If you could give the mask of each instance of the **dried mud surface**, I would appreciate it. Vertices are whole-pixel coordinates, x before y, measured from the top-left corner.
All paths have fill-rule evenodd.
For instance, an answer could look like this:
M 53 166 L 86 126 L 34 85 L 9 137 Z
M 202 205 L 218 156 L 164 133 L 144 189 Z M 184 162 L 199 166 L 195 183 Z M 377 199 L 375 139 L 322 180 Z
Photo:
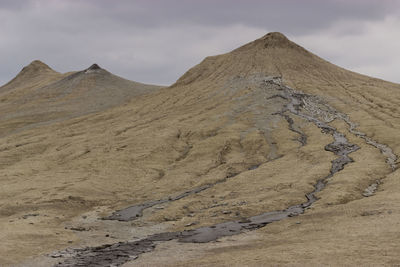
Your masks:
M 280 33 L 271 33 L 229 53 L 207 58 L 184 74 L 175 84 L 165 88 L 157 88 L 152 93 L 136 95 L 121 104 L 110 93 L 141 85 L 121 80 L 94 67 L 82 72 L 62 74 L 55 72 L 43 63 L 35 62 L 23 71 L 10 83 L 0 88 L 0 108 L 4 117 L 0 118 L 0 235 L 0 266 L 48 266 L 59 265 L 188 266 L 333 265 L 389 265 L 399 265 L 400 177 L 397 165 L 400 152 L 400 141 L 397 137 L 400 129 L 400 86 L 345 70 L 327 62 L 290 41 Z M 91 106 L 85 105 L 86 93 L 106 96 L 109 106 L 94 110 L 98 102 Z M 44 102 L 62 106 L 63 113 L 42 113 Z M 27 102 L 30 92 L 39 92 Z
M 152 235 L 143 239 L 131 242 L 123 242 L 95 247 L 89 247 L 82 249 L 70 250 L 62 255 L 67 258 L 64 262 L 60 262 L 55 266 L 119 266 L 127 262 L 138 258 L 141 254 L 153 251 L 157 243 L 174 240 L 186 243 L 207 243 L 223 237 L 236 235 L 246 231 L 258 229 L 271 223 L 300 215 L 319 199 L 314 195 L 325 188 L 327 179 L 331 178 L 354 160 L 348 156 L 359 149 L 357 145 L 349 143 L 344 134 L 326 123 L 327 115 L 335 116 L 339 113 L 329 106 L 320 107 L 322 103 L 314 96 L 310 96 L 282 85 L 278 77 L 264 79 L 265 85 L 259 85 L 267 90 L 275 86 L 277 90 L 284 92 L 280 96 L 288 101 L 280 115 L 288 121 L 290 130 L 300 135 L 300 144 L 305 145 L 302 140 L 307 140 L 307 136 L 303 133 L 293 129 L 293 120 L 283 113 L 287 111 L 294 115 L 302 117 L 316 125 L 322 133 L 332 135 L 335 141 L 325 146 L 325 150 L 332 152 L 339 157 L 332 161 L 330 173 L 317 181 L 312 192 L 306 194 L 306 202 L 276 211 L 270 211 L 238 221 L 232 221 L 180 232 L 168 232 Z M 135 219 L 142 215 L 142 210 L 158 204 L 175 201 L 192 194 L 198 193 L 211 187 L 213 185 L 208 185 L 188 191 L 176 197 L 145 203 L 118 211 L 105 219 L 124 221 Z M 352 133 L 367 140 L 376 147 L 383 147 L 387 148 L 381 151 L 387 158 L 389 164 L 394 155 L 388 147 L 377 143 L 363 134 L 354 132 L 352 128 Z M 346 122 L 351 127 L 353 123 L 347 118 Z M 340 117 L 348 117 L 340 113 Z

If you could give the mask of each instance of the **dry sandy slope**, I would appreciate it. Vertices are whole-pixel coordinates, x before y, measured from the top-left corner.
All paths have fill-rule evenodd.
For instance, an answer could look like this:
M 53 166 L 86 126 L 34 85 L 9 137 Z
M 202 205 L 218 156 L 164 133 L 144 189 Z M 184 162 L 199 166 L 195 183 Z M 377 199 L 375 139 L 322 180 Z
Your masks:
M 320 96 L 360 125 L 359 129 L 379 142 L 389 146 L 400 155 L 400 142 L 397 137 L 399 122 L 400 86 L 347 71 L 328 63 L 291 42 L 279 33 L 272 33 L 227 54 L 207 58 L 184 75 L 172 86 L 151 94 L 138 96 L 126 104 L 112 109 L 22 131 L 2 138 L 0 148 L 0 223 L 1 227 L 0 264 L 30 263 L 32 257 L 66 247 L 117 241 L 166 230 L 180 230 L 249 216 L 303 202 L 305 193 L 311 191 L 316 180 L 329 173 L 330 161 L 336 157 L 323 148 L 333 139 L 305 120 L 292 115 L 293 120 L 308 137 L 308 143 L 301 147 L 296 133 L 289 130 L 287 121 L 274 113 L 279 111 L 287 104 L 283 99 L 273 98 L 259 86 L 259 77 L 281 75 L 285 83 L 304 92 Z M 319 194 L 320 200 L 304 215 L 275 223 L 256 231 L 224 239 L 212 244 L 181 244 L 174 241 L 159 245 L 154 252 L 142 255 L 138 260 L 128 264 L 210 265 L 313 264 L 398 264 L 400 239 L 396 236 L 400 211 L 398 203 L 399 171 L 392 173 L 380 151 L 349 133 L 344 122 L 333 121 L 333 125 L 362 148 L 350 156 L 356 161 L 329 180 L 327 188 Z M 188 189 L 219 180 L 233 174 L 239 174 L 208 190 L 144 212 L 144 217 L 132 223 L 103 223 L 90 219 L 109 214 L 115 209 L 180 193 Z M 373 197 L 364 198 L 361 193 L 373 181 L 385 177 L 384 183 Z M 71 224 L 91 229 L 82 233 L 63 228 Z M 130 229 L 129 234 L 119 233 L 116 228 Z M 194 222 L 198 224 L 186 228 L 186 224 Z M 259 164 L 259 169 L 248 169 Z
M 134 97 L 156 91 L 161 87 L 153 85 L 148 85 L 127 80 L 120 77 L 116 76 L 94 64 L 86 70 L 61 74 L 53 70 L 41 61 L 35 60 L 23 69 L 15 78 L 5 85 L 0 88 L 0 136 L 4 136 L 8 134 L 34 127 L 60 121 L 94 112 L 102 111 L 111 107 L 122 105 Z

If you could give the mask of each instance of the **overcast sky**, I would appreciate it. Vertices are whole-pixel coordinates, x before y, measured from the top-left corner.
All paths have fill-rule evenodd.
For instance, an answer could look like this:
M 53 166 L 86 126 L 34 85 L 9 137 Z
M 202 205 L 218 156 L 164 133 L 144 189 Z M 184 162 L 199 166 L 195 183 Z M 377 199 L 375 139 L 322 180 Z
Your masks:
M 293 41 L 331 62 L 354 71 L 395 82 L 400 82 L 400 1 L 390 0 L 203 0 L 0 0 L 0 85 L 13 78 L 23 67 L 36 59 L 40 59 L 56 70 L 62 72 L 85 69 L 95 62 L 113 73 L 135 81 L 167 85 L 172 83 L 189 68 L 198 63 L 206 56 L 224 53 L 273 31 L 280 31 Z

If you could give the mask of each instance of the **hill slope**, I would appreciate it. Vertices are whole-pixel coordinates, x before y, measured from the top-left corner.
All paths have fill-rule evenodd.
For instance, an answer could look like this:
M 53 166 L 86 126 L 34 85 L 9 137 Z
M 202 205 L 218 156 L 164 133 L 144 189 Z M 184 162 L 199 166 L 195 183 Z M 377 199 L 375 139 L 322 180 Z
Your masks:
M 396 156 L 400 153 L 400 144 L 396 136 L 399 126 L 400 85 L 394 84 L 347 71 L 323 60 L 290 41 L 280 33 L 272 33 L 226 54 L 207 58 L 187 72 L 172 86 L 133 98 L 125 105 L 4 136 L 0 148 L 1 203 L 0 224 L 3 228 L 0 250 L 2 264 L 48 264 L 60 262 L 66 267 L 79 263 L 105 265 L 115 264 L 172 265 L 290 265 L 398 264 L 397 222 L 400 218 L 399 175 Z M 35 257 L 53 251 L 86 246 L 86 249 L 57 252 L 51 257 Z M 62 92 L 69 89 L 60 80 Z
M 0 125 L 1 129 L 0 136 L 14 131 L 18 129 L 23 129 L 65 119 L 103 110 L 126 103 L 130 98 L 140 95 L 153 92 L 159 89 L 159 86 L 149 85 L 129 81 L 114 75 L 94 64 L 86 70 L 63 74 L 57 73 L 44 63 L 36 60 L 24 68 L 15 78 L 5 85 L 0 88 Z

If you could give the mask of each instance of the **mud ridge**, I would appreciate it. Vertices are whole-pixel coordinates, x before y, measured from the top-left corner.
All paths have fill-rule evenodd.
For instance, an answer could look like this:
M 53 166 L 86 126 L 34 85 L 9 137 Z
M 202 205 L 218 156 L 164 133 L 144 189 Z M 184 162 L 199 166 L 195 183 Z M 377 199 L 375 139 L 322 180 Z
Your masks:
M 349 127 L 349 131 L 358 137 L 364 139 L 366 143 L 375 147 L 380 150 L 380 151 L 386 158 L 386 162 L 391 168 L 394 172 L 397 168 L 397 162 L 398 158 L 390 147 L 384 144 L 379 143 L 366 135 L 366 134 L 357 130 L 356 129 L 358 125 L 350 120 L 348 116 L 346 114 L 338 113 L 338 115 L 341 119 L 347 123 Z
M 143 210 L 161 204 L 178 200 L 193 194 L 196 194 L 212 187 L 227 180 L 227 178 L 219 180 L 214 183 L 201 186 L 172 197 L 169 197 L 162 199 L 150 201 L 135 205 L 119 210 L 115 212 L 111 215 L 102 219 L 106 220 L 130 221 L 137 219 L 143 215 Z
M 174 196 L 170 196 L 162 199 L 150 201 L 135 205 L 113 212 L 110 216 L 102 218 L 104 220 L 131 221 L 135 220 L 144 215 L 143 214 L 143 211 L 156 205 L 162 204 L 179 200 L 194 194 L 197 194 L 203 191 L 211 188 L 217 185 L 225 182 L 229 179 L 234 177 L 240 174 L 241 172 L 228 175 L 224 178 L 217 181 L 213 183 L 203 185 L 190 190 L 188 190 L 178 195 Z M 249 167 L 246 171 L 257 169 L 262 163 L 261 164 L 253 165 Z
M 76 249 L 60 254 L 66 258 L 64 262 L 60 262 L 57 266 L 119 266 L 128 261 L 136 259 L 139 255 L 154 250 L 157 242 L 163 242 L 171 240 L 178 240 L 179 242 L 202 243 L 213 241 L 219 238 L 239 234 L 246 231 L 258 229 L 270 223 L 301 214 L 318 199 L 315 194 L 325 188 L 327 179 L 343 169 L 347 164 L 354 161 L 348 155 L 360 148 L 357 145 L 349 143 L 344 134 L 341 133 L 305 109 L 304 100 L 308 96 L 276 83 L 276 77 L 272 80 L 265 79 L 264 86 L 279 86 L 283 92 L 282 96 L 289 101 L 287 108 L 292 114 L 302 117 L 315 124 L 325 134 L 330 134 L 334 138 L 333 142 L 325 146 L 325 150 L 329 151 L 338 156 L 332 163 L 329 174 L 317 181 L 312 192 L 306 193 L 306 202 L 291 206 L 286 209 L 282 210 L 267 212 L 243 220 L 220 223 L 216 225 L 178 232 L 168 232 L 152 235 L 146 238 L 139 240 L 79 249 Z M 120 214 L 116 218 L 122 218 Z
M 384 144 L 382 144 L 373 139 L 369 137 L 363 132 L 357 130 L 358 125 L 350 120 L 349 116 L 345 114 L 337 112 L 337 117 L 344 121 L 349 127 L 349 131 L 354 135 L 358 137 L 363 139 L 367 144 L 371 145 L 380 150 L 381 154 L 386 157 L 386 162 L 390 167 L 393 173 L 397 168 L 397 162 L 398 158 L 390 147 Z M 367 187 L 362 194 L 364 197 L 368 197 L 373 196 L 378 189 L 380 184 L 381 184 L 385 177 L 383 177 L 378 179 Z
M 344 121 L 348 126 L 349 132 L 362 139 L 368 144 L 378 149 L 385 158 L 387 163 L 393 172 L 397 169 L 397 162 L 398 158 L 390 147 L 384 144 L 378 142 L 357 129 L 358 125 L 350 120 L 348 115 L 338 111 L 320 99 L 316 96 L 304 94 L 286 86 L 282 85 L 282 81 L 278 76 L 273 78 L 268 78 L 265 80 L 267 84 L 272 85 L 281 86 L 284 93 L 278 97 L 287 99 L 291 98 L 295 100 L 288 104 L 287 108 L 294 114 L 298 113 L 298 108 L 301 107 L 309 113 L 320 118 L 326 122 L 330 122 L 336 119 Z M 378 179 L 366 188 L 362 194 L 363 196 L 368 197 L 373 195 L 376 191 L 384 178 L 385 177 Z M 310 120 L 310 116 L 308 116 L 304 114 L 296 114 Z
M 235 177 L 243 172 L 228 174 L 225 178 L 218 180 L 214 183 L 206 184 L 184 192 L 178 195 L 174 196 L 170 196 L 162 199 L 149 201 L 128 207 L 114 212 L 109 216 L 101 218 L 104 220 L 131 221 L 135 220 L 143 216 L 143 212 L 144 210 L 160 204 L 176 201 L 194 194 L 196 194 L 211 188 L 217 185 L 225 182 L 229 179 Z M 257 169 L 261 165 L 265 162 L 259 164 L 253 165 L 249 167 L 244 171 L 249 171 Z M 279 159 L 280 157 L 275 158 Z
M 289 130 L 299 135 L 299 136 L 297 139 L 301 146 L 303 146 L 307 144 L 307 135 L 304 134 L 299 128 L 295 126 L 293 119 L 288 115 L 284 113 L 286 111 L 282 111 L 274 114 L 282 116 L 288 123 L 288 126 Z

